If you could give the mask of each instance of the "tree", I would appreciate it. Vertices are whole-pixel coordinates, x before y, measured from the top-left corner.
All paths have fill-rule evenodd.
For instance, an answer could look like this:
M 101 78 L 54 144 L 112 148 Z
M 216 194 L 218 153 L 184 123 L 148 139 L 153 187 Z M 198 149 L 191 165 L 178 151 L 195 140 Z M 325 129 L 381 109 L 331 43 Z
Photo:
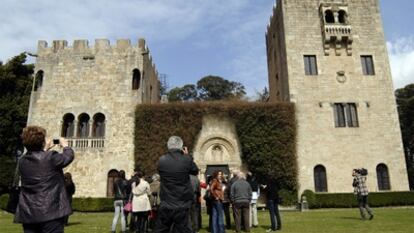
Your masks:
M 14 159 L 17 152 L 23 150 L 20 138 L 21 132 L 26 125 L 32 82 L 32 77 L 34 66 L 25 64 L 26 58 L 26 54 L 20 54 L 5 64 L 0 63 L 0 148 L 0 193 L 3 193 L 7 191 L 7 187 L 12 180 L 15 166 Z
M 201 78 L 197 83 L 197 87 L 199 94 L 199 98 L 206 101 L 219 100 L 240 99 L 246 94 L 245 87 L 241 83 L 235 82 L 230 81 L 218 76 L 210 76 L 212 75 Z
M 402 135 L 403 142 L 405 153 L 410 184 L 410 188 L 414 190 L 414 84 L 409 84 L 403 88 L 395 90 L 395 92 L 398 109 L 399 116 Z
M 267 102 L 269 99 L 269 92 L 267 88 L 268 87 L 264 87 L 264 88 L 261 92 L 257 92 L 257 100 L 255 101 L 260 102 Z
M 168 94 L 168 99 L 170 102 L 185 101 L 197 101 L 198 99 L 198 94 L 195 85 L 189 84 L 188 84 L 181 87 L 177 87 L 172 89 Z

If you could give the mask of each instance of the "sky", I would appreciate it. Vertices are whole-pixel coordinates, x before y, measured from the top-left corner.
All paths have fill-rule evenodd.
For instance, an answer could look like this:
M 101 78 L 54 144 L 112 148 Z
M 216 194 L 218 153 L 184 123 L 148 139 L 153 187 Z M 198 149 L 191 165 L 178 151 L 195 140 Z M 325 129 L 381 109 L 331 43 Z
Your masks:
M 130 39 L 133 44 L 140 38 L 145 38 L 159 73 L 166 74 L 168 84 L 170 88 L 187 84 L 194 84 L 201 78 L 207 75 L 217 75 L 230 80 L 240 82 L 246 87 L 249 96 L 253 96 L 267 85 L 267 66 L 265 42 L 265 31 L 275 0 L 121 0 L 72 0 L 68 1 L 56 0 L 29 0 L 25 1 L 7 0 L 0 0 L 0 60 L 4 62 L 24 51 L 36 53 L 38 40 L 46 40 L 50 45 L 53 40 L 65 39 L 71 45 L 75 39 L 88 39 L 91 46 L 95 39 L 106 38 L 113 44 L 119 39 Z M 414 10 L 414 0 L 380 0 L 383 21 L 395 88 L 400 88 L 410 83 L 414 83 L 414 27 L 410 16 Z

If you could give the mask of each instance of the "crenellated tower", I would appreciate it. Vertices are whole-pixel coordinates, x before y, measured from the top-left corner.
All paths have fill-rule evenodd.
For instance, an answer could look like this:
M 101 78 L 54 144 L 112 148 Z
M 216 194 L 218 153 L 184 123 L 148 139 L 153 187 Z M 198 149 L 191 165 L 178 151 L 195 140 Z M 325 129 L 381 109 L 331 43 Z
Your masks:
M 136 105 L 144 103 L 159 103 L 159 90 L 158 73 L 152 60 L 151 55 L 144 39 L 139 39 L 136 45 L 132 45 L 130 40 L 118 40 L 114 46 L 107 39 L 96 39 L 94 46 L 90 46 L 86 40 L 75 40 L 71 46 L 64 40 L 55 40 L 49 48 L 46 41 L 39 41 L 35 69 L 35 79 L 31 96 L 28 124 L 39 125 L 45 127 L 50 137 L 57 137 L 62 136 L 68 139 L 70 145 L 75 148 L 76 158 L 67 170 L 71 172 L 77 185 L 77 196 L 101 197 L 110 196 L 112 191 L 111 177 L 116 175 L 116 171 L 123 169 L 129 174 L 133 170 L 134 164 L 134 114 Z

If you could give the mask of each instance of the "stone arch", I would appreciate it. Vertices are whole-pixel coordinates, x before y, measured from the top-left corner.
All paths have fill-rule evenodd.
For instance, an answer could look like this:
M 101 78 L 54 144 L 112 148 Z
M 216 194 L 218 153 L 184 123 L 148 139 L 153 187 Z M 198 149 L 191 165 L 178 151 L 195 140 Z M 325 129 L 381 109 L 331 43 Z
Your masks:
M 34 91 L 36 91 L 42 87 L 43 86 L 43 82 L 44 72 L 43 70 L 39 70 L 39 72 L 38 70 L 35 76 L 35 80 Z
M 335 19 L 333 11 L 328 9 L 327 11 L 326 9 L 324 16 L 326 24 L 327 23 L 335 23 Z
M 314 178 L 315 188 L 315 192 L 326 192 L 328 191 L 327 182 L 327 175 L 325 166 L 324 166 L 320 164 L 314 167 Z
M 387 165 L 383 163 L 381 163 L 377 165 L 376 170 L 377 176 L 378 188 L 380 191 L 384 191 L 391 190 L 390 180 L 389 177 L 389 173 Z
M 221 163 L 219 164 L 227 163 L 235 153 L 235 151 L 234 147 L 230 141 L 224 138 L 220 137 L 212 137 L 204 142 L 200 148 L 200 150 L 202 153 L 203 158 L 202 159 L 210 163 Z
M 66 113 L 63 117 L 61 133 L 61 136 L 66 138 L 70 138 L 74 136 L 75 128 L 75 118 L 74 114 L 70 113 Z
M 138 90 L 140 88 L 141 78 L 141 73 L 139 69 L 135 69 L 133 70 L 132 85 L 132 90 Z
M 238 138 L 234 123 L 228 116 L 220 116 L 212 114 L 210 115 L 203 116 L 202 124 L 202 128 L 199 135 L 197 137 L 194 148 L 194 160 L 197 164 L 200 170 L 200 179 L 203 179 L 208 166 L 209 167 L 217 167 L 226 168 L 231 171 L 234 170 L 242 170 L 241 147 Z
M 115 181 L 118 179 L 119 175 L 119 174 L 118 170 L 114 169 L 112 169 L 108 172 L 107 177 L 107 197 L 114 197 L 114 189 L 113 189 Z
M 338 13 L 338 19 L 339 23 L 344 24 L 348 23 L 347 22 L 347 14 L 345 10 L 339 10 Z
M 96 113 L 93 117 L 92 133 L 92 137 L 102 138 L 105 137 L 105 125 L 106 121 L 105 116 L 103 113 Z
M 90 118 L 88 114 L 87 113 L 83 113 L 78 116 L 78 124 L 77 133 L 77 137 L 81 138 L 85 138 L 89 137 L 89 124 Z

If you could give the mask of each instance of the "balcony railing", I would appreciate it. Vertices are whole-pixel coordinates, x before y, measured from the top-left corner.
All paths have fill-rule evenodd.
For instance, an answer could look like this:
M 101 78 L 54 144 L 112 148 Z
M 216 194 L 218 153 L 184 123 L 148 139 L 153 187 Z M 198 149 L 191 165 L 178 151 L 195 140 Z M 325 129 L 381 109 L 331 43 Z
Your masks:
M 103 138 L 67 138 L 68 144 L 70 147 L 77 148 L 104 148 L 105 144 L 105 139 Z
M 325 35 L 328 37 L 333 36 L 350 36 L 352 33 L 352 27 L 349 25 L 325 25 L 324 28 Z

